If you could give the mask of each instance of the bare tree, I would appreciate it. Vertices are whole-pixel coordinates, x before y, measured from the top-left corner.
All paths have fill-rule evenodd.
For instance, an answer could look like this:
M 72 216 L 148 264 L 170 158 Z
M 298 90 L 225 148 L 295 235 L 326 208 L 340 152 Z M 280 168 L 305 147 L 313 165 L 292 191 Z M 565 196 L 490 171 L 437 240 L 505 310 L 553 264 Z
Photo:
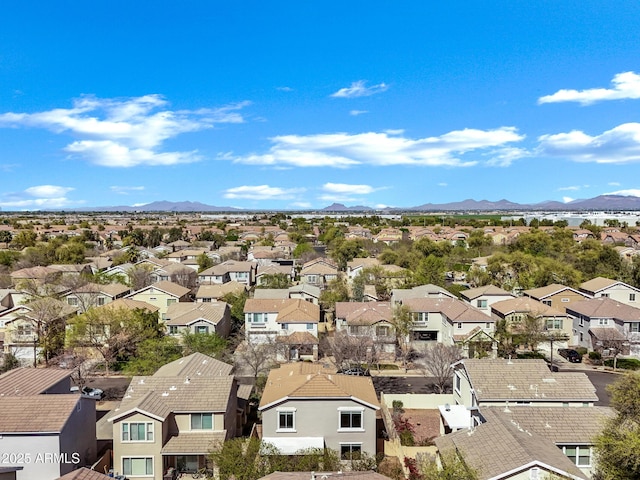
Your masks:
M 148 286 L 152 284 L 153 282 L 151 274 L 153 269 L 147 265 L 138 265 L 133 267 L 127 272 L 129 279 L 129 284 L 134 291 L 139 290 Z
M 454 345 L 445 345 L 441 343 L 435 343 L 426 348 L 420 361 L 420 368 L 426 376 L 428 374 L 435 379 L 435 384 L 440 393 L 444 393 L 447 387 L 451 381 L 453 376 L 453 370 L 451 365 L 462 358 L 462 353 L 458 347 Z
M 410 308 L 405 305 L 399 304 L 394 309 L 393 317 L 391 322 L 394 327 L 398 344 L 401 354 L 404 368 L 407 369 L 408 361 L 411 351 L 411 336 L 413 332 L 413 327 L 414 323 L 413 314 Z
M 251 336 L 246 340 L 239 344 L 234 356 L 235 365 L 237 370 L 248 369 L 251 373 L 255 380 L 261 375 L 269 371 L 275 362 L 279 346 L 268 336 L 263 340 L 256 340 L 255 336 Z
M 371 337 L 371 328 L 363 325 L 357 335 L 350 334 L 345 330 L 336 331 L 333 336 L 326 338 L 327 351 L 334 357 L 335 363 L 338 368 L 347 368 L 354 364 L 362 365 L 363 364 L 370 365 L 375 356 L 375 348 L 374 343 Z

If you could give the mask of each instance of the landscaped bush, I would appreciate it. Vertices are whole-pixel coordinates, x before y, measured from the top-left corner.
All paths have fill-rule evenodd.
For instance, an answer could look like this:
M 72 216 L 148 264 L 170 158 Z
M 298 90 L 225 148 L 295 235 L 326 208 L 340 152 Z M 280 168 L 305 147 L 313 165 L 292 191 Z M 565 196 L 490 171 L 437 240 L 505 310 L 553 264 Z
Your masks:
M 622 369 L 632 370 L 636 370 L 640 369 L 640 360 L 636 359 L 622 358 L 618 358 L 616 364 L 617 368 Z M 613 359 L 608 359 L 604 362 L 607 367 L 613 367 Z
M 533 351 L 529 351 L 527 352 L 517 353 L 517 358 L 520 359 L 546 359 L 545 355 L 539 352 Z
M 582 356 L 586 354 L 587 354 L 588 349 L 584 347 L 576 347 L 575 349 L 578 353 L 578 354 Z
M 593 352 L 589 352 L 588 356 L 590 361 L 591 361 L 598 364 L 601 363 L 602 359 L 602 356 L 600 352 L 592 351 Z

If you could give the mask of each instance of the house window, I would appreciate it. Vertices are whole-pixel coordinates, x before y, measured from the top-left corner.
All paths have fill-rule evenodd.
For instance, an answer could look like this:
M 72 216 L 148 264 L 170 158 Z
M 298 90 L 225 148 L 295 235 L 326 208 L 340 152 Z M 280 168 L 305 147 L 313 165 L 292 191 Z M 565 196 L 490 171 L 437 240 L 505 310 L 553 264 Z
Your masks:
M 477 308 L 486 308 L 487 306 L 487 300 L 485 299 L 478 299 L 477 302 Z
M 636 298 L 636 297 L 635 293 L 630 293 L 629 296 L 629 301 L 631 302 L 635 302 Z
M 157 299 L 157 297 L 150 297 L 149 300 L 152 301 L 156 301 Z
M 122 469 L 124 475 L 138 476 L 154 476 L 153 465 L 153 458 L 149 457 L 123 457 L 122 462 Z
M 549 318 L 547 319 L 546 320 L 546 325 L 545 325 L 547 330 L 558 330 L 563 328 L 563 319 L 559 318 Z
M 591 448 L 587 446 L 580 446 L 566 445 L 561 447 L 565 455 L 575 464 L 580 467 L 587 467 L 591 466 Z
M 339 419 L 340 419 L 339 430 L 351 430 L 356 429 L 360 430 L 363 429 L 363 410 L 356 410 L 351 409 L 347 410 L 340 410 L 340 414 Z
M 608 326 L 609 324 L 609 319 L 607 318 L 602 318 L 598 319 L 598 325 L 601 326 Z
M 362 451 L 362 444 L 358 443 L 351 443 L 347 444 L 342 442 L 340 445 L 340 453 L 341 459 L 346 460 L 355 459 L 359 458 Z
M 579 326 L 582 327 L 584 326 L 584 318 L 581 316 L 579 319 Z
M 640 332 L 640 322 L 633 322 L 629 324 L 629 331 L 632 332 L 636 333 Z
M 584 336 L 583 332 L 580 332 L 579 336 L 580 340 L 580 342 L 583 342 L 584 340 Z
M 376 328 L 376 336 L 382 337 L 383 336 L 389 336 L 390 334 L 390 330 L 389 326 L 379 326 L 377 327 Z
M 552 301 L 550 300 L 542 300 L 541 304 L 542 302 L 545 305 L 550 306 L 552 305 Z
M 463 324 L 460 322 L 457 323 L 457 328 L 460 329 L 462 329 Z
M 282 410 L 277 412 L 278 414 L 278 426 L 277 431 L 288 431 L 295 432 L 295 410 Z
M 197 471 L 199 468 L 198 455 L 180 455 L 176 457 L 176 463 L 179 471 Z
M 485 329 L 491 329 L 491 322 L 486 322 L 485 327 Z
M 461 378 L 457 373 L 454 377 L 454 387 L 455 391 L 459 394 L 461 393 Z
M 105 298 L 103 297 L 98 297 L 97 301 L 97 305 L 100 306 L 106 305 L 105 304 Z
M 169 333 L 170 335 L 174 335 L 178 334 L 178 326 L 172 325 L 170 326 L 169 327 Z
M 32 336 L 33 332 L 32 325 L 28 324 L 21 324 L 17 326 L 17 335 L 20 336 Z
M 306 275 L 307 283 L 309 283 L 314 284 L 318 282 L 318 278 L 317 275 Z
M 200 326 L 196 326 L 195 331 L 200 334 L 208 334 L 209 332 L 209 327 L 205 325 L 198 325 Z
M 287 330 L 288 328 L 288 324 L 284 323 L 281 324 L 281 329 L 283 330 Z
M 122 442 L 150 442 L 154 441 L 153 428 L 153 422 L 122 422 Z
M 166 304 L 168 306 L 169 306 L 176 303 L 178 301 L 175 299 L 167 299 Z
M 603 293 L 602 295 L 601 293 L 601 297 L 609 298 L 610 294 L 608 293 Z
M 263 313 L 255 313 L 251 314 L 250 312 L 249 317 L 250 324 L 251 323 L 262 323 L 264 322 L 263 317 Z
M 306 329 L 309 330 L 313 330 L 314 324 L 312 323 L 307 323 L 306 325 Z
M 77 306 L 78 304 L 78 299 L 74 297 L 68 297 L 67 300 L 69 305 L 73 306 Z
M 213 430 L 213 413 L 198 413 L 196 414 L 191 414 L 191 430 Z

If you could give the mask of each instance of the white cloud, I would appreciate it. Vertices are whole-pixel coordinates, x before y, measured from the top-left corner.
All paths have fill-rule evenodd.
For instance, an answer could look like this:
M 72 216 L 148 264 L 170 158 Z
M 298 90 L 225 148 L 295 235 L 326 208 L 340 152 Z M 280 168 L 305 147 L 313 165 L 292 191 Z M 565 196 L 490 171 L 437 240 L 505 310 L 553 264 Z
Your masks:
M 336 184 L 338 183 L 327 183 L 322 186 L 322 188 L 325 192 L 343 194 L 362 195 L 366 195 L 374 192 L 378 189 L 368 185 Z
M 581 131 L 577 130 L 566 133 L 539 136 L 538 154 L 543 155 L 566 158 L 580 162 L 590 162 L 606 164 L 616 163 L 620 164 L 636 162 L 640 161 L 640 123 L 629 123 L 620 125 L 597 136 L 591 136 Z
M 616 74 L 612 80 L 612 88 L 608 89 L 604 88 L 595 88 L 583 90 L 562 89 L 551 95 L 547 95 L 539 98 L 538 103 L 577 102 L 583 105 L 589 105 L 599 101 L 625 99 L 636 99 L 640 98 L 640 76 L 634 72 L 630 71 Z
M 620 190 L 612 192 L 606 193 L 603 195 L 612 195 L 631 196 L 640 197 L 640 189 L 623 189 L 625 190 Z
M 505 147 L 503 148 L 499 148 L 488 152 L 485 154 L 491 158 L 485 163 L 489 166 L 500 167 L 509 167 L 513 162 L 515 160 L 529 156 L 531 154 L 525 149 L 514 147 Z
M 286 86 L 282 86 L 280 87 L 276 87 L 277 90 L 285 92 L 289 92 L 293 91 L 293 88 Z
M 609 182 L 608 185 L 611 186 L 619 186 L 622 185 L 618 182 Z
M 573 201 L 574 201 L 574 199 L 570 197 L 564 196 L 562 199 L 563 202 L 565 203 L 569 203 Z
M 305 191 L 305 188 L 299 188 L 285 189 L 278 187 L 271 187 L 268 185 L 260 185 L 258 186 L 240 186 L 227 189 L 224 193 L 224 198 L 235 199 L 241 199 L 262 200 L 273 199 L 278 200 L 293 199 L 296 195 Z
M 370 86 L 366 86 L 366 81 L 361 80 L 352 83 L 350 87 L 341 88 L 336 92 L 330 95 L 331 97 L 340 98 L 354 98 L 358 97 L 369 96 L 386 91 L 390 87 L 386 84 L 382 83 Z
M 370 113 L 366 110 L 352 110 L 348 113 L 352 116 L 358 116 L 363 114 Z
M 442 187 L 446 187 L 449 185 L 445 182 L 441 182 L 437 184 L 439 185 L 438 186 Z
M 581 187 L 579 186 L 570 186 L 566 187 L 562 187 L 557 189 L 559 191 L 576 191 L 580 190 Z
M 27 188 L 21 192 L 6 193 L 0 197 L 0 207 L 5 208 L 28 209 L 40 209 L 44 208 L 48 209 L 63 208 L 75 204 L 79 204 L 84 202 L 72 202 L 65 195 L 75 189 L 71 187 L 67 187 L 51 185 L 41 185 Z
M 219 123 L 240 123 L 245 121 L 239 111 L 250 103 L 243 102 L 214 109 L 209 109 L 170 111 L 167 107 L 168 103 L 161 95 L 147 95 L 140 97 L 117 99 L 100 99 L 93 96 L 84 96 L 74 101 L 72 108 L 32 113 L 0 113 L 0 127 L 22 127 L 45 128 L 57 133 L 67 133 L 80 138 L 66 146 L 65 150 L 98 165 L 110 167 L 131 167 L 141 165 L 169 165 L 192 162 L 201 159 L 195 152 L 160 152 L 163 142 L 184 133 L 210 128 Z
M 517 133 L 515 127 L 501 127 L 493 130 L 466 129 L 447 133 L 438 137 L 427 137 L 415 140 L 396 134 L 370 132 L 358 134 L 337 133 L 301 136 L 297 135 L 285 135 L 271 138 L 273 145 L 267 153 L 257 154 L 235 157 L 234 161 L 240 163 L 276 166 L 347 168 L 358 165 L 391 166 L 398 165 L 466 167 L 478 164 L 477 159 L 460 159 L 467 153 L 479 150 L 494 149 L 506 144 L 523 140 L 524 136 Z M 220 158 L 234 158 L 228 154 Z
M 127 195 L 131 192 L 140 191 L 142 191 L 146 188 L 143 186 L 111 186 L 110 189 L 113 192 L 118 194 Z

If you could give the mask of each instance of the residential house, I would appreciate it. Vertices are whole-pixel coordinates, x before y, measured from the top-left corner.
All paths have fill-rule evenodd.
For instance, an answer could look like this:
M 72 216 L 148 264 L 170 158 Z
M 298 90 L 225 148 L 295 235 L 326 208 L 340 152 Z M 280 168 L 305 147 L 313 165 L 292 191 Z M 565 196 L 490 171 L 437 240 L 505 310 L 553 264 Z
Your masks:
M 0 451 L 10 466 L 19 466 L 24 467 L 16 472 L 16 480 L 53 480 L 81 466 L 91 466 L 96 459 L 95 400 L 71 393 L 66 394 L 44 395 L 37 394 L 27 395 L 15 395 L 10 393 L 0 396 Z
M 573 344 L 587 348 L 602 353 L 606 356 L 612 354 L 625 354 L 640 357 L 640 309 L 617 301 L 607 297 L 599 297 L 572 304 L 566 311 L 573 323 Z
M 396 345 L 395 329 L 393 325 L 393 312 L 390 302 L 336 302 L 335 309 L 336 331 L 345 331 L 350 335 L 364 339 L 370 342 L 370 348 L 377 351 L 380 358 L 395 359 Z
M 257 265 L 255 262 L 243 262 L 232 260 L 228 260 L 224 262 L 209 268 L 203 271 L 198 274 L 198 284 L 201 285 L 226 283 L 232 281 L 238 282 L 250 287 L 255 284 L 255 276 Z
M 0 375 L 0 397 L 9 396 L 27 396 L 43 394 L 67 394 L 70 392 L 72 371 L 58 368 L 30 368 L 20 367 L 8 371 Z
M 331 261 L 325 258 L 318 258 L 311 261 L 304 263 L 299 275 L 300 281 L 302 283 L 313 285 L 323 289 L 332 281 L 337 279 L 339 274 L 338 267 Z
M 305 300 L 318 305 L 321 291 L 318 287 L 307 284 L 297 284 L 285 289 L 273 289 L 259 288 L 254 291 L 253 299 L 283 299 L 288 298 Z
M 204 303 L 217 301 L 229 294 L 234 295 L 241 295 L 247 291 L 246 285 L 233 281 L 221 284 L 210 284 L 198 286 L 195 296 L 195 302 L 204 302 Z
M 115 478 L 113 477 L 85 467 L 81 467 L 66 474 L 55 480 L 107 480 Z M 1 476 L 0 480 L 2 480 Z
M 598 277 L 582 283 L 579 288 L 581 292 L 593 298 L 600 297 L 607 297 L 618 302 L 634 306 L 640 306 L 640 289 L 627 284 L 623 282 L 602 277 Z
M 318 346 L 318 323 L 320 319 L 320 309 L 316 304 L 299 299 L 247 299 L 244 306 L 246 339 L 250 342 L 265 342 L 274 341 L 283 346 L 278 355 L 284 359 L 312 358 L 317 360 Z
M 177 471 L 187 471 L 194 472 L 206 465 L 209 451 L 218 444 L 239 434 L 238 421 L 239 416 L 237 396 L 238 386 L 232 374 L 233 367 L 203 354 L 196 353 L 162 366 L 153 376 L 137 376 L 132 378 L 130 385 L 118 407 L 107 414 L 105 421 L 112 423 L 113 447 L 113 469 L 132 480 L 139 478 L 162 480 L 166 474 Z
M 598 399 L 595 388 L 583 372 L 552 372 L 544 360 L 538 359 L 464 359 L 453 364 L 453 390 L 455 404 L 463 405 L 472 410 L 486 406 L 526 405 L 537 406 L 592 406 Z
M 166 281 L 162 281 L 148 286 L 130 294 L 125 297 L 131 299 L 147 303 L 157 307 L 160 319 L 164 320 L 169 306 L 174 303 L 190 301 L 190 289 L 174 283 Z
M 262 441 L 273 445 L 283 454 L 290 455 L 307 448 L 327 448 L 338 451 L 344 459 L 363 452 L 375 457 L 376 451 L 376 416 L 380 406 L 371 378 L 336 374 L 334 370 L 326 369 L 317 364 L 295 363 L 283 365 L 279 368 L 270 371 L 259 406 L 262 417 Z
M 77 307 L 71 306 L 66 303 L 53 298 L 45 297 L 25 304 L 21 304 L 0 313 L 0 325 L 4 324 L 4 353 L 11 353 L 19 360 L 24 363 L 34 362 L 43 352 L 42 346 L 46 338 L 50 338 L 53 331 L 64 332 L 67 320 L 77 313 Z M 44 337 L 46 332 L 48 336 Z
M 497 302 L 514 298 L 512 294 L 494 285 L 488 285 L 466 290 L 460 292 L 461 299 L 466 302 L 472 305 L 478 309 L 490 315 L 491 313 L 491 305 Z
M 495 327 L 493 319 L 488 315 L 468 304 L 459 300 L 446 297 L 438 298 L 427 298 L 407 298 L 403 300 L 403 305 L 409 308 L 413 316 L 411 339 L 411 345 L 418 350 L 424 349 L 432 342 L 438 342 L 447 345 L 457 344 L 464 348 L 465 353 L 474 356 L 487 354 L 495 356 L 497 347 L 493 338 Z
M 373 471 L 341 471 L 343 470 L 335 472 L 281 472 L 277 471 L 260 478 L 259 480 L 316 480 L 326 478 L 330 478 L 333 480 L 390 480 L 388 477 Z
M 183 332 L 194 333 L 202 333 L 206 334 L 215 333 L 224 339 L 230 334 L 231 328 L 231 316 L 229 304 L 220 301 L 218 302 L 199 302 L 195 303 L 187 302 L 175 303 L 169 306 L 165 318 L 165 324 L 169 335 L 179 337 Z
M 393 289 L 391 293 L 391 301 L 393 305 L 401 303 L 406 299 L 413 298 L 449 298 L 456 299 L 457 297 L 453 294 L 445 289 L 436 285 L 430 284 L 426 284 L 407 289 Z
M 196 270 L 183 264 L 175 263 L 170 263 L 161 267 L 157 267 L 152 271 L 150 275 L 153 283 L 164 281 L 168 281 L 189 288 L 193 288 L 196 286 L 197 278 Z
M 578 302 L 590 298 L 590 296 L 580 291 L 561 284 L 553 284 L 543 287 L 527 290 L 523 290 L 523 294 L 555 309 L 560 311 L 564 311 L 568 305 L 574 302 Z
M 267 278 L 275 276 L 284 277 L 288 282 L 292 282 L 294 278 L 294 271 L 291 266 L 267 265 L 262 266 L 260 264 L 257 269 L 255 280 L 257 286 L 265 285 Z
M 441 462 L 445 463 L 451 457 L 463 461 L 465 465 L 476 473 L 478 480 L 508 480 L 541 479 L 549 477 L 576 480 L 584 480 L 588 478 L 559 448 L 539 434 L 524 429 L 506 415 L 490 415 L 487 421 L 468 430 L 461 430 L 436 438 L 435 442 Z
M 491 305 L 491 312 L 492 316 L 496 322 L 501 321 L 505 323 L 507 329 L 512 333 L 517 333 L 525 330 L 530 327 L 526 322 L 530 319 L 536 319 L 539 323 L 538 332 L 547 332 L 549 337 L 553 339 L 557 346 L 567 346 L 567 342 L 571 339 L 572 331 L 572 322 L 568 318 L 567 313 L 529 297 L 519 297 L 501 301 Z
M 348 280 L 353 280 L 357 275 L 365 269 L 380 266 L 381 262 L 376 258 L 367 257 L 369 258 L 355 258 L 347 263 L 347 268 L 346 272 Z
M 62 298 L 70 305 L 78 308 L 79 312 L 83 313 L 93 307 L 102 306 L 112 302 L 117 299 L 126 296 L 130 291 L 130 287 L 119 283 L 103 284 L 88 283 L 70 291 Z

